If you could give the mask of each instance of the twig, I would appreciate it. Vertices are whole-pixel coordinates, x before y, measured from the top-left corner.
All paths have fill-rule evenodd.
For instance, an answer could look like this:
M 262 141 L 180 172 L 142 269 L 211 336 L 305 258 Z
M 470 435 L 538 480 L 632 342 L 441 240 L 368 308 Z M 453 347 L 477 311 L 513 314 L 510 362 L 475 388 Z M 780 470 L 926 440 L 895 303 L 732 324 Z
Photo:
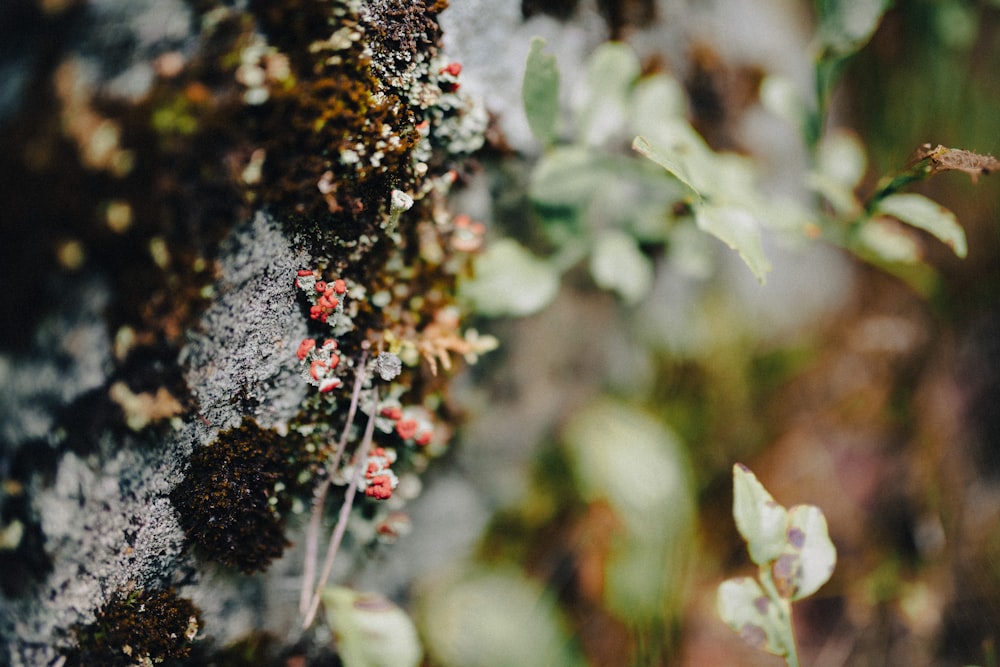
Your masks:
M 302 582 L 299 606 L 300 613 L 304 615 L 308 610 L 318 556 L 318 539 L 324 507 L 332 476 L 339 465 L 356 415 L 360 394 L 365 378 L 365 366 L 368 352 L 364 351 L 361 356 L 357 368 L 350 406 L 344 428 L 334 457 L 327 465 L 327 474 L 316 490 L 306 537 Z
M 321 592 L 329 577 L 333 563 L 344 535 L 355 495 L 365 467 L 364 463 L 368 455 L 374 432 L 375 416 L 377 412 L 378 398 L 377 388 L 373 387 L 373 407 L 366 426 L 363 439 L 356 455 L 356 465 L 353 476 L 345 494 L 345 498 L 338 517 L 338 521 L 332 534 L 325 558 L 322 572 L 313 595 L 312 600 L 303 622 L 303 628 L 308 628 L 312 623 L 318 610 L 321 596 Z

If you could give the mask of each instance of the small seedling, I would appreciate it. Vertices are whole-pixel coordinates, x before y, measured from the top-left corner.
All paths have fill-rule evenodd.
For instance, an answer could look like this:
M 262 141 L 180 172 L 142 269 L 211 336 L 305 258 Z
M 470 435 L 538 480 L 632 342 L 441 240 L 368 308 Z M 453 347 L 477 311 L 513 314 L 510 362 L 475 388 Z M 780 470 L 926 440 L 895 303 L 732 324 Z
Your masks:
M 743 640 L 761 650 L 784 657 L 789 667 L 799 667 L 791 611 L 791 603 L 810 595 L 820 588 L 832 575 L 836 562 L 836 550 L 828 535 L 826 520 L 820 508 L 809 505 L 796 505 L 789 509 L 779 505 L 748 468 L 740 463 L 733 467 L 733 515 L 740 533 L 747 544 L 751 559 L 759 568 L 757 577 L 741 577 L 726 580 L 719 586 L 717 604 L 720 616 Z

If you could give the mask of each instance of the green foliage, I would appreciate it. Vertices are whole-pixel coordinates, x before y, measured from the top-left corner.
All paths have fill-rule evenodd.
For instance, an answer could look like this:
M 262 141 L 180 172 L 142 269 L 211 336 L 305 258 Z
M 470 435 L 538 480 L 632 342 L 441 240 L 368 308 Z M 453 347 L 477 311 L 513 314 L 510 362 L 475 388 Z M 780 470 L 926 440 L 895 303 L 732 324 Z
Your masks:
M 584 500 L 591 503 L 607 503 L 622 526 L 605 564 L 605 606 L 631 628 L 646 628 L 653 636 L 678 610 L 688 565 L 695 518 L 695 504 L 689 465 L 683 446 L 676 436 L 646 413 L 628 405 L 605 399 L 583 406 L 567 425 L 563 437 L 576 484 Z
M 526 115 L 532 132 L 546 147 L 554 143 L 557 137 L 559 112 L 559 74 L 555 57 L 542 53 L 545 43 L 543 39 L 537 37 L 532 40 L 522 87 L 522 97 Z
M 718 611 L 723 620 L 749 644 L 767 652 L 784 657 L 790 666 L 797 667 L 798 660 L 791 618 L 791 602 L 809 596 L 821 587 L 832 575 L 836 562 L 836 551 L 828 535 L 825 517 L 818 507 L 807 505 L 798 505 L 788 509 L 778 504 L 750 470 L 740 463 L 733 467 L 733 514 L 738 530 L 747 544 L 751 560 L 759 567 L 758 578 L 743 577 L 727 580 L 720 585 L 718 592 Z
M 415 667 L 421 663 L 423 652 L 415 627 L 406 613 L 399 607 L 383 596 L 370 593 L 360 593 L 344 587 L 330 586 L 324 589 L 322 597 L 328 623 L 337 638 L 338 654 L 345 667 Z
M 553 596 L 519 572 L 507 567 L 471 571 L 438 585 L 422 600 L 420 617 L 426 621 L 421 629 L 434 664 L 443 667 L 521 667 L 525 665 L 546 665 L 554 667 L 576 667 L 585 664 L 579 657 L 565 628 Z

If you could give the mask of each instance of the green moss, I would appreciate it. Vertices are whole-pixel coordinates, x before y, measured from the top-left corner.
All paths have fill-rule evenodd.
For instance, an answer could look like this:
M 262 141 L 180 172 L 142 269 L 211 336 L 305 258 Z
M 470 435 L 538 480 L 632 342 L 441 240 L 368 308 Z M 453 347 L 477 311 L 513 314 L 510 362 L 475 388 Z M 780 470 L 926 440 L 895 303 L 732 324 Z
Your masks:
M 293 492 L 298 490 L 298 477 L 308 461 L 298 456 L 302 448 L 271 430 L 262 429 L 251 418 L 245 418 L 240 427 L 220 433 L 218 440 L 194 451 L 185 478 L 170 494 L 189 541 L 203 558 L 241 569 L 247 573 L 266 569 L 272 560 L 280 556 L 287 544 L 284 533 Z
M 173 589 L 136 591 L 114 597 L 98 610 L 96 620 L 88 625 L 75 627 L 73 631 L 77 639 L 77 646 L 66 655 L 65 667 L 128 667 L 139 664 L 178 664 L 190 655 L 192 642 L 201 624 L 198 610 L 191 601 L 177 596 Z

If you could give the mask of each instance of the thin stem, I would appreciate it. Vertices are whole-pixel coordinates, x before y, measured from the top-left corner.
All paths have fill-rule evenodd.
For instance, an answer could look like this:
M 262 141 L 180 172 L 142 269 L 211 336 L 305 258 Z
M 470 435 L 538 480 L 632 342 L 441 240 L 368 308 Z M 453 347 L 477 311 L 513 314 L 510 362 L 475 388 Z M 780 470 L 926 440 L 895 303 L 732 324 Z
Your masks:
M 321 596 L 321 592 L 329 577 L 333 563 L 343 538 L 355 495 L 365 467 L 364 463 L 371 445 L 374 431 L 375 417 L 377 412 L 378 398 L 377 388 L 373 387 L 373 408 L 369 416 L 362 441 L 356 456 L 356 465 L 353 476 L 346 492 L 344 501 L 339 514 L 337 523 L 331 537 L 320 578 L 315 589 L 312 601 L 303 622 L 303 628 L 307 628 L 312 624 L 319 607 Z
M 316 490 L 306 537 L 302 582 L 299 605 L 300 613 L 304 615 L 308 610 L 318 556 L 318 540 L 324 506 L 333 474 L 339 465 L 353 424 L 366 374 L 365 367 L 368 351 L 364 351 L 361 356 L 357 368 L 350 406 L 344 428 L 334 457 L 327 465 L 327 474 Z
M 786 650 L 785 659 L 788 667 L 799 667 L 792 617 L 790 601 L 779 594 L 771 576 L 769 566 L 761 565 L 759 572 L 759 578 L 762 586 L 770 599 L 777 607 L 782 625 L 782 633 L 781 642 Z

